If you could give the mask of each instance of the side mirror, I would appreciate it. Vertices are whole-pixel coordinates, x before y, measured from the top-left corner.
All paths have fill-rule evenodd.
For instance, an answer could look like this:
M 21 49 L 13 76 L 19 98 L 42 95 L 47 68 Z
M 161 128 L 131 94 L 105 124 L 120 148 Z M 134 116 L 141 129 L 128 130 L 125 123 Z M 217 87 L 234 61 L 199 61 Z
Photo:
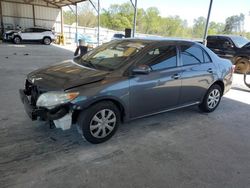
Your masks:
M 151 67 L 150 67 L 147 65 L 140 65 L 136 67 L 132 70 L 133 74 L 149 74 L 151 71 L 152 70 Z
M 226 43 L 225 41 L 225 47 L 228 48 L 234 48 L 234 45 L 227 41 Z

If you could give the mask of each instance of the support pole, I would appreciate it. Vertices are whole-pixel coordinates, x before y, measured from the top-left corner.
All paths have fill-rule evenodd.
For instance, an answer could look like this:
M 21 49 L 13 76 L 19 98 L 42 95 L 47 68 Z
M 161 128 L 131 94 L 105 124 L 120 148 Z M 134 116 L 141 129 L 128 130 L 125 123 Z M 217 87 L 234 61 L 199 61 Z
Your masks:
M 61 7 L 61 37 L 62 41 L 61 42 L 63 46 L 65 44 L 65 40 L 63 39 L 65 39 L 64 34 L 64 19 L 63 14 L 63 10 Z
M 134 13 L 133 26 L 133 30 L 132 37 L 134 38 L 135 37 L 136 29 L 136 25 L 137 11 L 137 0 L 135 0 L 135 1 L 134 5 L 132 2 L 134 9 Z
M 75 14 L 76 18 L 76 25 L 75 29 L 76 29 L 75 39 L 76 45 L 78 43 L 77 38 L 78 40 L 78 11 L 77 2 L 75 5 L 76 16 Z
M 36 6 L 32 5 L 33 19 L 33 25 L 35 28 L 36 24 L 35 11 L 35 7 Z
M 4 32 L 4 25 L 3 20 L 2 7 L 2 1 L 0 1 L 0 15 L 1 29 L 1 34 L 5 33 Z
M 63 9 L 61 7 L 61 35 L 65 34 L 64 33 L 64 20 L 63 13 Z
M 97 12 L 98 26 L 97 36 L 98 46 L 100 45 L 100 0 L 96 0 L 98 1 L 97 8 L 96 8 L 95 4 L 91 1 L 93 0 L 89 0 L 89 1 L 92 5 L 93 7 L 96 11 Z
M 207 36 L 208 30 L 209 25 L 210 15 L 212 7 L 213 0 L 210 0 L 210 4 L 207 17 L 206 22 L 205 30 L 203 39 L 203 43 L 206 47 L 207 43 L 207 38 L 206 40 Z
M 98 0 L 98 9 L 97 7 L 98 15 L 98 35 L 97 33 L 98 46 L 100 45 L 100 0 Z

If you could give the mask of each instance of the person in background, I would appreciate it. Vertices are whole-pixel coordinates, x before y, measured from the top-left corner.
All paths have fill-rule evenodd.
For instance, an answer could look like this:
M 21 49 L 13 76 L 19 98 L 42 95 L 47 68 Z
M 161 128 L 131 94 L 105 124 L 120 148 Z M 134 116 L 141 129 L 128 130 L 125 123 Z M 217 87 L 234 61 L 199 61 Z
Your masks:
M 88 48 L 84 40 L 80 39 L 78 40 L 79 44 L 76 49 L 74 55 L 75 56 L 77 56 L 81 57 L 87 53 L 88 52 Z M 79 53 L 80 50 L 80 55 Z

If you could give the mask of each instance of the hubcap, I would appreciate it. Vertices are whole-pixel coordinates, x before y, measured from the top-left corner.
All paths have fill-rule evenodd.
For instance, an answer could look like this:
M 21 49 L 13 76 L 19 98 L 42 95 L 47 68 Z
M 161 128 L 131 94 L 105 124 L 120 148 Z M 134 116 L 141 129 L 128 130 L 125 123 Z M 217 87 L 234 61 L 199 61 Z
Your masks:
M 211 109 L 215 108 L 218 103 L 220 99 L 220 91 L 217 89 L 213 89 L 215 90 L 212 90 L 208 97 L 207 103 L 209 108 Z
M 45 41 L 44 42 L 45 44 L 49 44 L 50 42 L 51 41 L 47 38 L 43 40 Z
M 20 40 L 17 36 L 15 39 L 15 43 L 20 43 Z
M 90 131 L 92 135 L 93 136 L 97 138 L 103 138 L 110 134 L 113 130 L 115 128 L 116 122 L 116 116 L 114 112 L 112 110 L 108 109 L 103 109 L 95 114 L 92 119 L 90 123 Z

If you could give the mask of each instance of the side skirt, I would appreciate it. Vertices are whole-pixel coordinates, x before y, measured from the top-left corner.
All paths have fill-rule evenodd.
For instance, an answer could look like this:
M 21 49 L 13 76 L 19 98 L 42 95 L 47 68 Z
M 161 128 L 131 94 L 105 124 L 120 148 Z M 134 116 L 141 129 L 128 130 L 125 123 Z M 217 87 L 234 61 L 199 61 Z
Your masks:
M 163 113 L 179 109 L 191 106 L 197 105 L 201 103 L 202 102 L 198 101 L 196 102 L 192 102 L 194 103 L 187 104 L 172 108 L 167 109 L 162 111 L 156 112 L 141 116 L 129 119 L 126 121 L 129 121 L 142 118 L 154 115 Z

